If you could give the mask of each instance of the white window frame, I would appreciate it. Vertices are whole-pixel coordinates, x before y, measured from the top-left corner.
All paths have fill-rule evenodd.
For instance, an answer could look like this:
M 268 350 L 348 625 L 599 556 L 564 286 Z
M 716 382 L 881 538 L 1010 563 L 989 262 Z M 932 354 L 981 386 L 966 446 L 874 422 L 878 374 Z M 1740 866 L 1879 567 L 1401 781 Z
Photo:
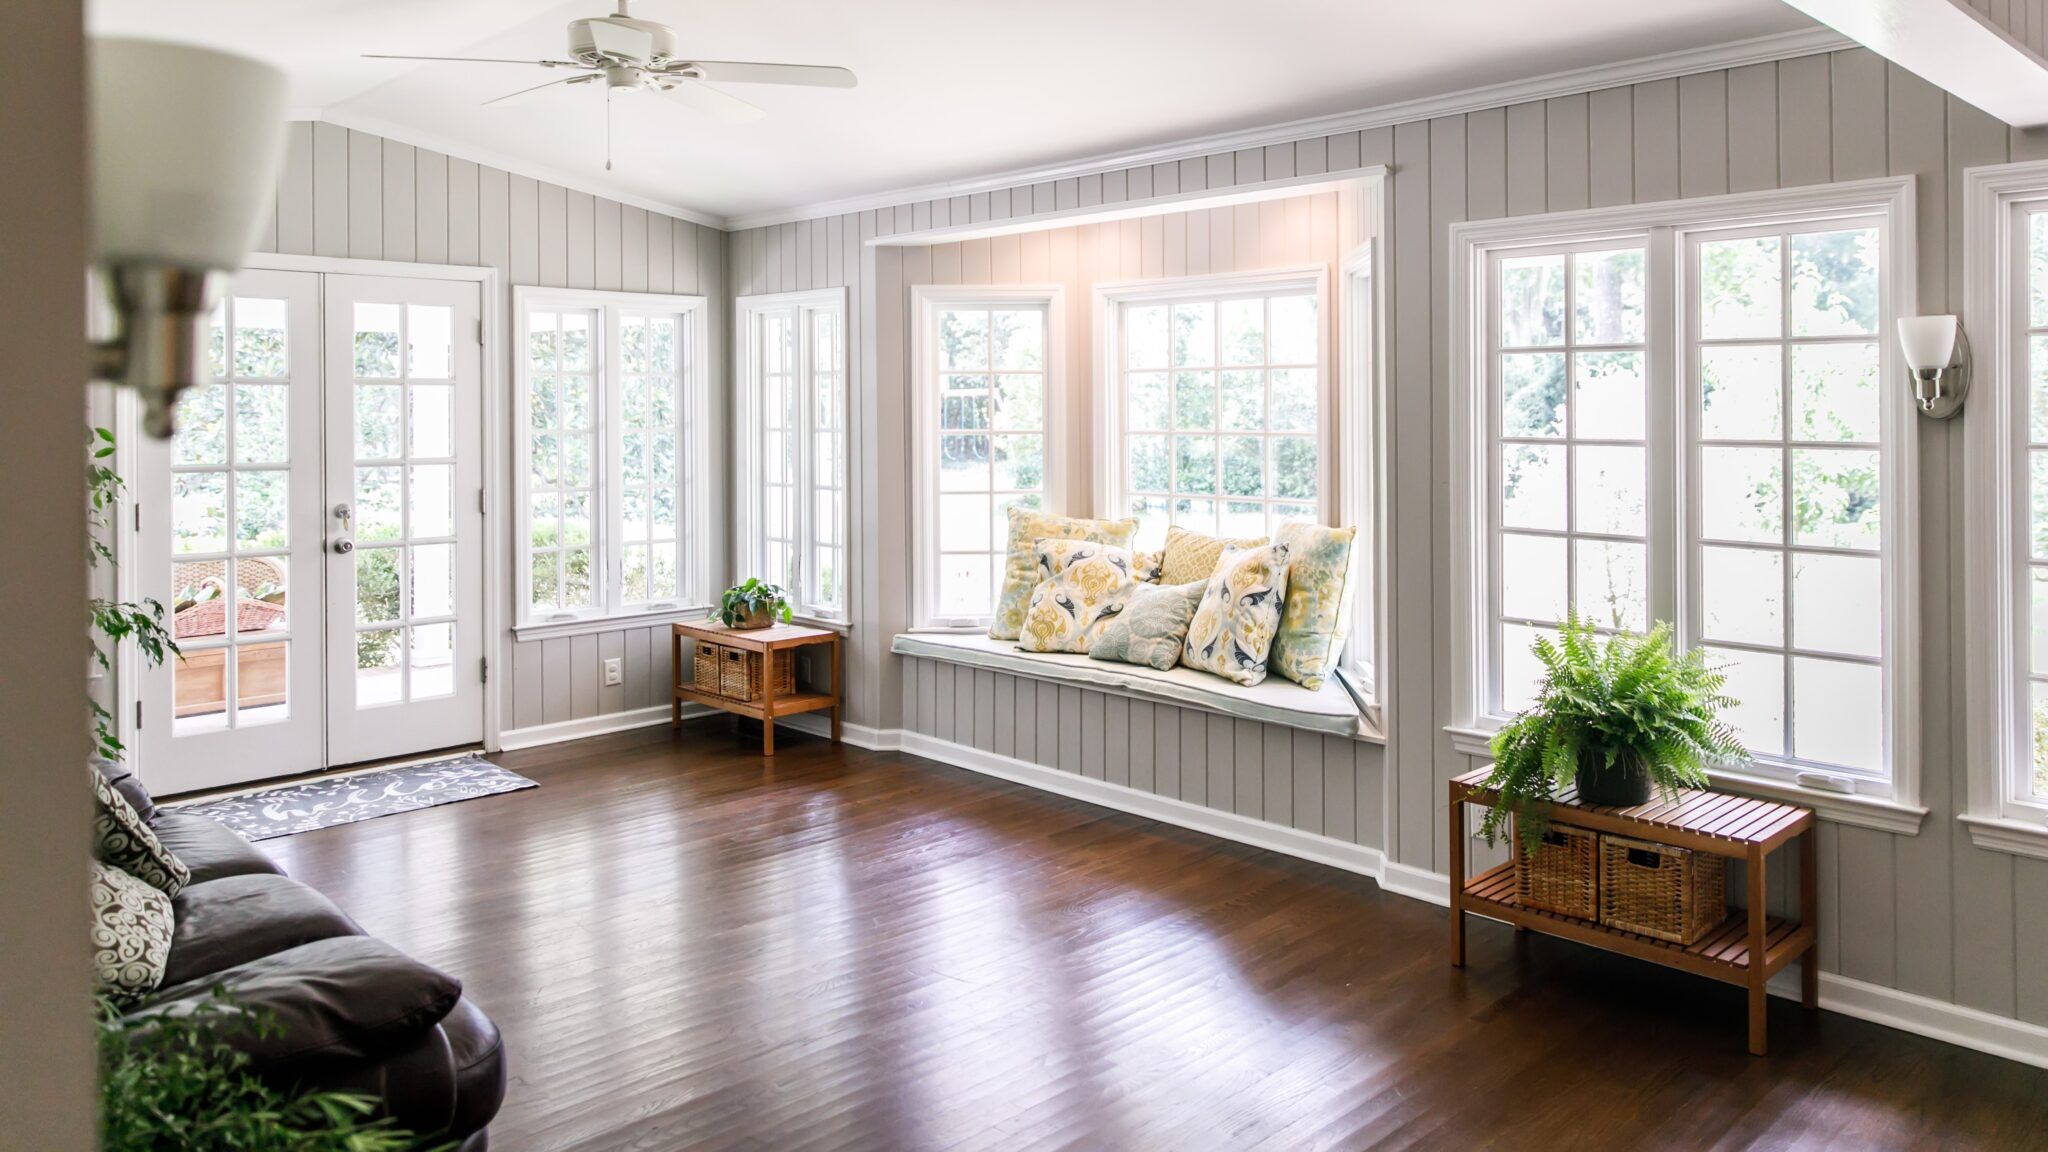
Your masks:
M 1963 326 L 1972 336 L 1975 375 L 1965 406 L 1965 458 L 1969 462 L 1964 555 L 1969 557 L 1965 623 L 1968 700 L 1968 807 L 1959 817 L 1978 847 L 2048 860 L 2048 804 L 2028 795 L 2018 777 L 2032 768 L 2029 681 L 2029 449 L 2025 446 L 2030 423 L 2026 351 L 2028 337 L 2027 216 L 2048 209 L 2048 161 L 1976 167 L 1965 172 L 1964 204 L 1966 279 Z
M 846 627 L 850 618 L 852 548 L 850 538 L 851 523 L 850 400 L 847 325 L 847 289 L 842 287 L 740 296 L 735 299 L 734 392 L 737 403 L 736 473 L 741 488 L 736 504 L 736 556 L 749 572 L 767 578 L 765 526 L 766 522 L 762 442 L 765 435 L 761 352 L 766 318 L 785 314 L 798 328 L 799 427 L 805 431 L 797 455 L 797 523 L 791 528 L 798 555 L 799 586 L 791 590 L 794 614 L 804 622 Z M 815 549 L 818 533 L 815 496 L 819 490 L 810 436 L 814 428 L 815 376 L 820 370 L 838 374 L 840 398 L 839 452 L 844 481 L 837 539 L 844 558 L 840 573 L 839 604 L 823 603 L 816 595 Z M 837 355 L 829 365 L 816 360 L 810 320 L 819 313 L 832 314 L 838 326 Z
M 1455 224 L 1450 233 L 1453 708 L 1453 747 L 1469 755 L 1490 756 L 1486 740 L 1510 718 L 1490 709 L 1498 660 L 1490 649 L 1495 598 L 1488 559 L 1494 546 L 1492 398 L 1489 376 L 1490 259 L 1496 252 L 1571 244 L 1644 244 L 1647 251 L 1646 315 L 1651 619 L 1672 619 L 1686 644 L 1690 558 L 1682 540 L 1689 454 L 1686 359 L 1690 353 L 1686 251 L 1694 234 L 1747 226 L 1796 225 L 1833 218 L 1876 217 L 1883 254 L 1880 311 L 1881 438 L 1886 455 L 1881 488 L 1884 585 L 1888 776 L 1880 781 L 1817 774 L 1802 766 L 1765 764 L 1713 774 L 1716 783 L 1768 795 L 1798 798 L 1838 821 L 1915 835 L 1926 812 L 1918 803 L 1921 768 L 1918 571 L 1917 418 L 1898 359 L 1891 318 L 1915 314 L 1917 246 L 1913 177 L 1893 177 L 1809 187 Z
M 1355 526 L 1352 627 L 1338 670 L 1374 727 L 1384 731 L 1384 704 L 1380 674 L 1388 665 L 1385 645 L 1387 610 L 1386 550 L 1383 535 L 1386 455 L 1379 440 L 1379 429 L 1385 426 L 1382 328 L 1386 307 L 1377 290 L 1381 275 L 1382 245 L 1368 238 L 1347 253 L 1338 269 L 1341 336 L 1332 349 L 1337 359 L 1336 420 L 1337 520 Z
M 994 617 L 948 615 L 938 611 L 937 486 L 936 468 L 941 370 L 937 351 L 938 313 L 947 308 L 1036 306 L 1046 309 L 1045 460 L 1045 512 L 1057 515 L 1068 514 L 1067 470 L 1065 288 L 1055 284 L 1002 286 L 918 285 L 911 287 L 912 437 L 911 442 L 912 572 L 912 631 L 971 631 L 988 629 Z M 995 551 L 1000 556 L 1004 542 L 997 540 Z
M 707 298 L 702 296 L 514 286 L 512 328 L 513 403 L 510 418 L 514 447 L 512 504 L 515 635 L 524 640 L 591 633 L 625 622 L 642 623 L 703 613 L 708 604 L 711 542 L 702 536 L 709 519 L 709 477 L 702 465 L 710 460 Z M 532 311 L 596 311 L 598 318 L 592 353 L 597 370 L 592 401 L 593 436 L 592 582 L 596 603 L 581 609 L 555 611 L 536 618 L 531 603 L 529 499 L 531 382 L 526 353 Z M 684 380 L 678 400 L 677 511 L 682 555 L 678 566 L 678 596 L 631 603 L 624 599 L 622 576 L 623 544 L 617 435 L 622 429 L 615 383 L 620 374 L 616 335 L 626 313 L 674 313 L 682 318 Z

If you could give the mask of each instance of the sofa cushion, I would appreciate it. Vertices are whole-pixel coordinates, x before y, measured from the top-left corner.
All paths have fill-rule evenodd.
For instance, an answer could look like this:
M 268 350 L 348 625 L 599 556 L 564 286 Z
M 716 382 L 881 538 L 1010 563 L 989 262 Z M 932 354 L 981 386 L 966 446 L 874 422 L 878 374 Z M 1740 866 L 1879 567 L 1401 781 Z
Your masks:
M 989 635 L 995 639 L 1018 640 L 1031 594 L 1043 577 L 1037 573 L 1036 543 L 1048 539 L 1083 540 L 1127 549 L 1139 525 L 1135 518 L 1115 521 L 1071 518 L 1051 515 L 1031 509 L 1012 506 L 1007 509 L 1007 555 L 999 597 Z
M 96 991 L 122 1005 L 133 1001 L 162 985 L 173 934 L 173 912 L 170 899 L 156 888 L 118 868 L 95 861 L 91 867 L 91 937 Z
M 176 921 L 164 980 L 173 985 L 197 979 L 316 940 L 361 933 L 360 928 L 324 895 L 297 881 L 276 874 L 255 874 L 222 878 L 190 886 L 171 901 Z
M 456 1078 L 455 1114 L 448 1132 L 458 1137 L 485 1127 L 503 1102 L 507 1080 L 507 1066 L 501 1036 L 493 1021 L 473 1002 L 463 997 L 441 1023 L 450 1045 Z
M 144 881 L 169 896 L 174 896 L 190 882 L 190 872 L 180 859 L 166 849 L 150 827 L 97 769 L 88 769 L 94 792 L 93 854 L 96 859 Z
M 1134 584 L 1121 595 L 1121 608 L 1110 624 L 1101 631 L 1087 653 L 1094 659 L 1149 666 L 1159 670 L 1172 669 L 1180 660 L 1183 646 L 1193 615 L 1207 587 L 1202 581 L 1180 585 Z
M 226 988 L 238 1005 L 275 1023 L 266 1030 L 235 1024 L 222 1037 L 277 1073 L 335 1062 L 375 1059 L 411 1042 L 446 1016 L 461 997 L 461 982 L 373 937 L 354 935 L 323 939 L 278 952 L 199 979 L 163 988 L 130 1016 L 211 1011 L 216 986 Z
M 1279 544 L 1249 549 L 1225 548 L 1194 615 L 1183 650 L 1183 662 L 1189 666 L 1216 673 L 1240 684 L 1257 685 L 1266 678 L 1272 641 L 1281 617 L 1288 581 L 1288 550 Z
M 187 866 L 194 884 L 203 883 L 229 876 L 256 874 L 279 874 L 283 871 L 269 856 L 218 821 L 174 808 L 160 809 L 153 830 L 162 844 Z
M 115 790 L 119 792 L 145 823 L 154 824 L 158 811 L 153 799 L 138 777 L 123 764 L 101 757 L 92 757 L 92 765 Z

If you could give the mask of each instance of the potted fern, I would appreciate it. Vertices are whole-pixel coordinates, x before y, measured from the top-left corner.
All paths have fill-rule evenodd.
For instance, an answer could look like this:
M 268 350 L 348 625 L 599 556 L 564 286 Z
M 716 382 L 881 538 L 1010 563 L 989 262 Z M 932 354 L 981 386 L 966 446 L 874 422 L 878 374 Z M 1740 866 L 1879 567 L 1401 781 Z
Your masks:
M 1498 792 L 1502 802 L 1486 812 L 1481 832 L 1489 844 L 1497 843 L 1509 817 L 1513 815 L 1525 845 L 1533 850 L 1546 825 L 1541 809 L 1565 783 L 1575 783 L 1582 802 L 1623 807 L 1648 802 L 1654 789 L 1669 795 L 1682 788 L 1707 786 L 1707 767 L 1747 761 L 1748 753 L 1719 713 L 1737 703 L 1722 692 L 1726 677 L 1697 651 L 1674 652 L 1669 622 L 1661 622 L 1647 635 L 1617 634 L 1602 641 L 1591 623 L 1572 613 L 1556 639 L 1540 637 L 1531 648 L 1545 670 L 1536 701 L 1499 732 L 1490 743 L 1495 762 L 1485 786 Z
M 728 589 L 722 595 L 719 618 L 728 628 L 739 630 L 767 628 L 779 621 L 788 623 L 793 614 L 785 592 L 778 586 L 763 582 L 757 578 L 750 578 L 743 583 Z

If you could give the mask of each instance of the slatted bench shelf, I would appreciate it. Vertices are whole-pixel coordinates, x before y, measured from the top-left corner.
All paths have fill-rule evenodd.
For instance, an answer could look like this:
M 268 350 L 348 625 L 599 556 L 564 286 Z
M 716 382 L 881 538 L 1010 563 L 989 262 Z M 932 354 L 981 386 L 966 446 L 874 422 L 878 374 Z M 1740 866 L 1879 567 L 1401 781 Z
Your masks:
M 1578 803 L 1574 789 L 1565 789 L 1547 813 L 1552 822 L 1743 860 L 1747 865 L 1747 908 L 1736 911 L 1689 946 L 1519 905 L 1512 860 L 1465 879 L 1465 805 L 1493 806 L 1499 794 L 1483 785 L 1491 769 L 1480 769 L 1453 779 L 1449 785 L 1449 821 L 1452 964 L 1464 966 L 1466 912 L 1747 988 L 1750 1052 L 1766 1054 L 1765 983 L 1795 961 L 1801 962 L 1802 1004 L 1809 1009 L 1817 1008 L 1816 820 L 1812 809 L 1711 791 L 1688 790 L 1635 807 L 1602 807 Z M 1800 853 L 1800 920 L 1769 916 L 1766 907 L 1766 871 L 1769 855 L 1797 839 Z

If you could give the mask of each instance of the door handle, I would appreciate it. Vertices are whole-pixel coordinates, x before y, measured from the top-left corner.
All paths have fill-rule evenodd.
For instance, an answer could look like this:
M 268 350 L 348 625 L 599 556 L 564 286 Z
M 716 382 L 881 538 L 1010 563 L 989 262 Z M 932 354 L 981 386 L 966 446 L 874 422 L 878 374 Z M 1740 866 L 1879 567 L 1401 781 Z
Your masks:
M 354 546 L 352 539 L 343 538 L 336 541 L 333 545 L 333 549 L 336 553 L 345 554 L 352 553 Z

